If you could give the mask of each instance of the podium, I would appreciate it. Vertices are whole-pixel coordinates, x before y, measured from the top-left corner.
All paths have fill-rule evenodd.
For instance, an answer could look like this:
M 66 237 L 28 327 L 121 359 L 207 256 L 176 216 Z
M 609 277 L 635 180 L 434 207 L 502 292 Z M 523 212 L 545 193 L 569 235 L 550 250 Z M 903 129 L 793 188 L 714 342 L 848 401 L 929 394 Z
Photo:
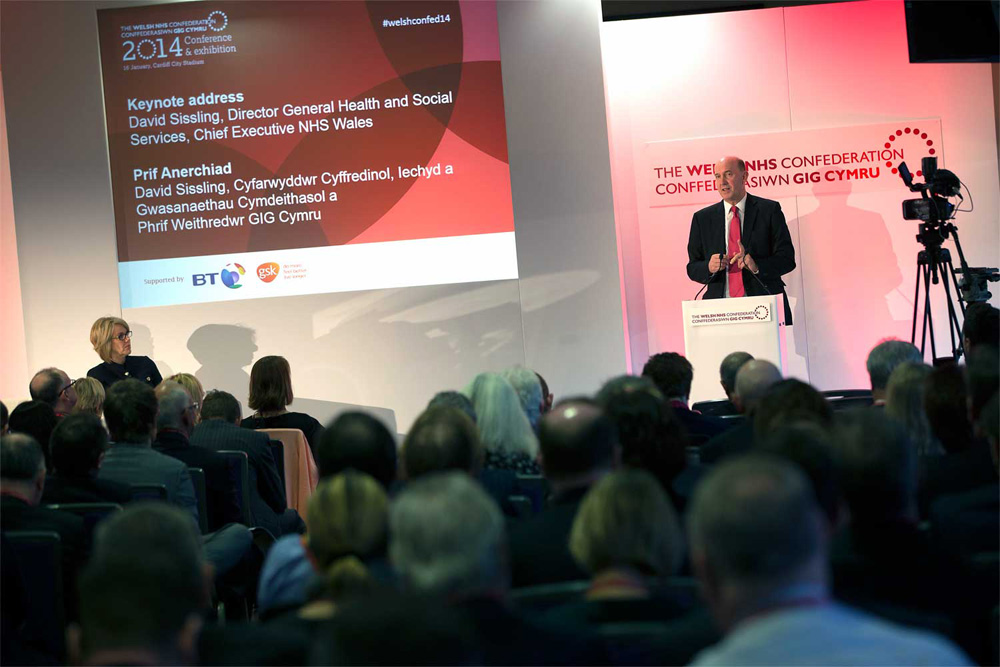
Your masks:
M 783 318 L 784 307 L 782 294 L 762 296 L 686 301 L 682 303 L 685 349 L 685 355 L 695 370 L 689 402 L 724 399 L 726 395 L 719 381 L 719 367 L 725 356 L 736 351 L 746 351 L 756 359 L 771 361 L 785 374 L 787 356 Z

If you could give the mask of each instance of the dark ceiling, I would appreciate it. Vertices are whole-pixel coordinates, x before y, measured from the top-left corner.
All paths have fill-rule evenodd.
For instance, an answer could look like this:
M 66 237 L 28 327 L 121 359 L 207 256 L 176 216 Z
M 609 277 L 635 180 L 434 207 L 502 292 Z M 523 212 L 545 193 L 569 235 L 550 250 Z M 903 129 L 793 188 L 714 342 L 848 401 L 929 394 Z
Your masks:
M 831 2 L 840 2 L 846 0 L 602 0 L 603 20 L 608 21 L 684 15 L 758 9 L 815 4 L 825 4 Z

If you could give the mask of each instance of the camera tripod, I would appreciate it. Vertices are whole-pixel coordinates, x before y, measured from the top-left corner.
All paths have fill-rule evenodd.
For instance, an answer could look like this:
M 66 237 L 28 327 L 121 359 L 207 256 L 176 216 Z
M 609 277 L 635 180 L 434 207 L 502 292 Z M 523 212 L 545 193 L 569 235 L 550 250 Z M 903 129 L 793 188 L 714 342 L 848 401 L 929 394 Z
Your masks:
M 918 310 L 920 303 L 920 288 L 922 279 L 924 288 L 920 351 L 923 356 L 929 334 L 932 358 L 937 357 L 930 292 L 930 284 L 943 284 L 947 306 L 952 357 L 957 361 L 963 353 L 962 329 L 957 313 L 961 311 L 964 322 L 965 309 L 949 250 L 941 246 L 950 233 L 954 239 L 961 267 L 967 274 L 968 270 L 955 225 L 946 221 L 939 224 L 920 223 L 917 239 L 925 248 L 918 252 L 917 261 L 918 271 L 916 279 L 911 338 L 911 343 L 916 344 Z M 954 296 L 950 288 L 954 286 Z

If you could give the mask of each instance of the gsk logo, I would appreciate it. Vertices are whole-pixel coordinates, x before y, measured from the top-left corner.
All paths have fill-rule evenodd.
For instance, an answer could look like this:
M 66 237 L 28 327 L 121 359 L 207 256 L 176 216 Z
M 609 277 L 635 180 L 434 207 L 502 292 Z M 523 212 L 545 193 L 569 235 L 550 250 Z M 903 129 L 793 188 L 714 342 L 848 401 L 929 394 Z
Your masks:
M 206 284 L 216 284 L 216 276 L 219 276 L 222 284 L 231 289 L 236 289 L 242 287 L 239 283 L 241 276 L 245 275 L 245 269 L 239 263 L 230 263 L 219 273 L 192 274 L 192 286 L 202 286 Z
M 280 268 L 278 263 L 272 262 L 268 262 L 257 267 L 257 276 L 262 282 L 269 283 L 276 279 L 279 273 Z

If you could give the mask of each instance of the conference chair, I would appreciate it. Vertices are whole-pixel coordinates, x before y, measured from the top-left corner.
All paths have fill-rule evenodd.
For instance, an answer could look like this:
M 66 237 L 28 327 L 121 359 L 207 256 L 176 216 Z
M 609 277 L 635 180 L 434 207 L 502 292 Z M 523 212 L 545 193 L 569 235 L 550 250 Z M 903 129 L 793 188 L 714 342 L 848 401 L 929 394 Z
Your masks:
M 88 534 L 92 535 L 96 525 L 108 517 L 122 511 L 121 505 L 114 503 L 62 503 L 60 504 L 52 504 L 45 506 L 49 509 L 68 512 L 80 517 L 84 520 L 85 526 Z
M 23 604 L 24 620 L 22 628 L 17 634 L 22 645 L 45 653 L 55 658 L 57 664 L 65 664 L 65 607 L 61 557 L 61 541 L 58 533 L 45 531 L 4 531 L 3 536 L 3 559 L 12 561 L 4 565 L 5 569 L 13 566 L 14 575 L 23 583 L 23 595 L 19 602 Z M 4 581 L 4 589 L 16 582 Z M 4 597 L 15 592 L 4 590 Z
M 516 518 L 521 519 L 531 517 L 534 513 L 534 506 L 530 497 L 523 495 L 510 495 L 507 499 L 510 506 L 516 514 Z
M 241 516 L 241 522 L 248 527 L 253 525 L 250 499 L 249 476 L 249 465 L 247 453 L 243 451 L 229 450 L 218 450 L 218 454 L 226 458 L 228 465 L 235 467 L 237 473 L 236 477 L 238 485 L 237 494 L 240 502 Z
M 168 498 L 166 486 L 161 484 L 130 484 L 132 501 L 161 501 L 166 502 Z
M 260 432 L 267 434 L 270 439 L 280 441 L 283 445 L 283 460 L 286 501 L 288 507 L 295 509 L 302 516 L 306 516 L 308 500 L 318 483 L 319 477 L 317 466 L 304 434 L 300 429 L 259 429 Z
M 522 495 L 527 496 L 531 501 L 534 513 L 540 512 L 546 503 L 550 490 L 548 481 L 542 475 L 533 475 L 517 474 L 517 483 Z
M 197 501 L 199 530 L 203 535 L 209 532 L 207 489 L 204 469 L 193 467 L 188 469 L 191 477 Z

